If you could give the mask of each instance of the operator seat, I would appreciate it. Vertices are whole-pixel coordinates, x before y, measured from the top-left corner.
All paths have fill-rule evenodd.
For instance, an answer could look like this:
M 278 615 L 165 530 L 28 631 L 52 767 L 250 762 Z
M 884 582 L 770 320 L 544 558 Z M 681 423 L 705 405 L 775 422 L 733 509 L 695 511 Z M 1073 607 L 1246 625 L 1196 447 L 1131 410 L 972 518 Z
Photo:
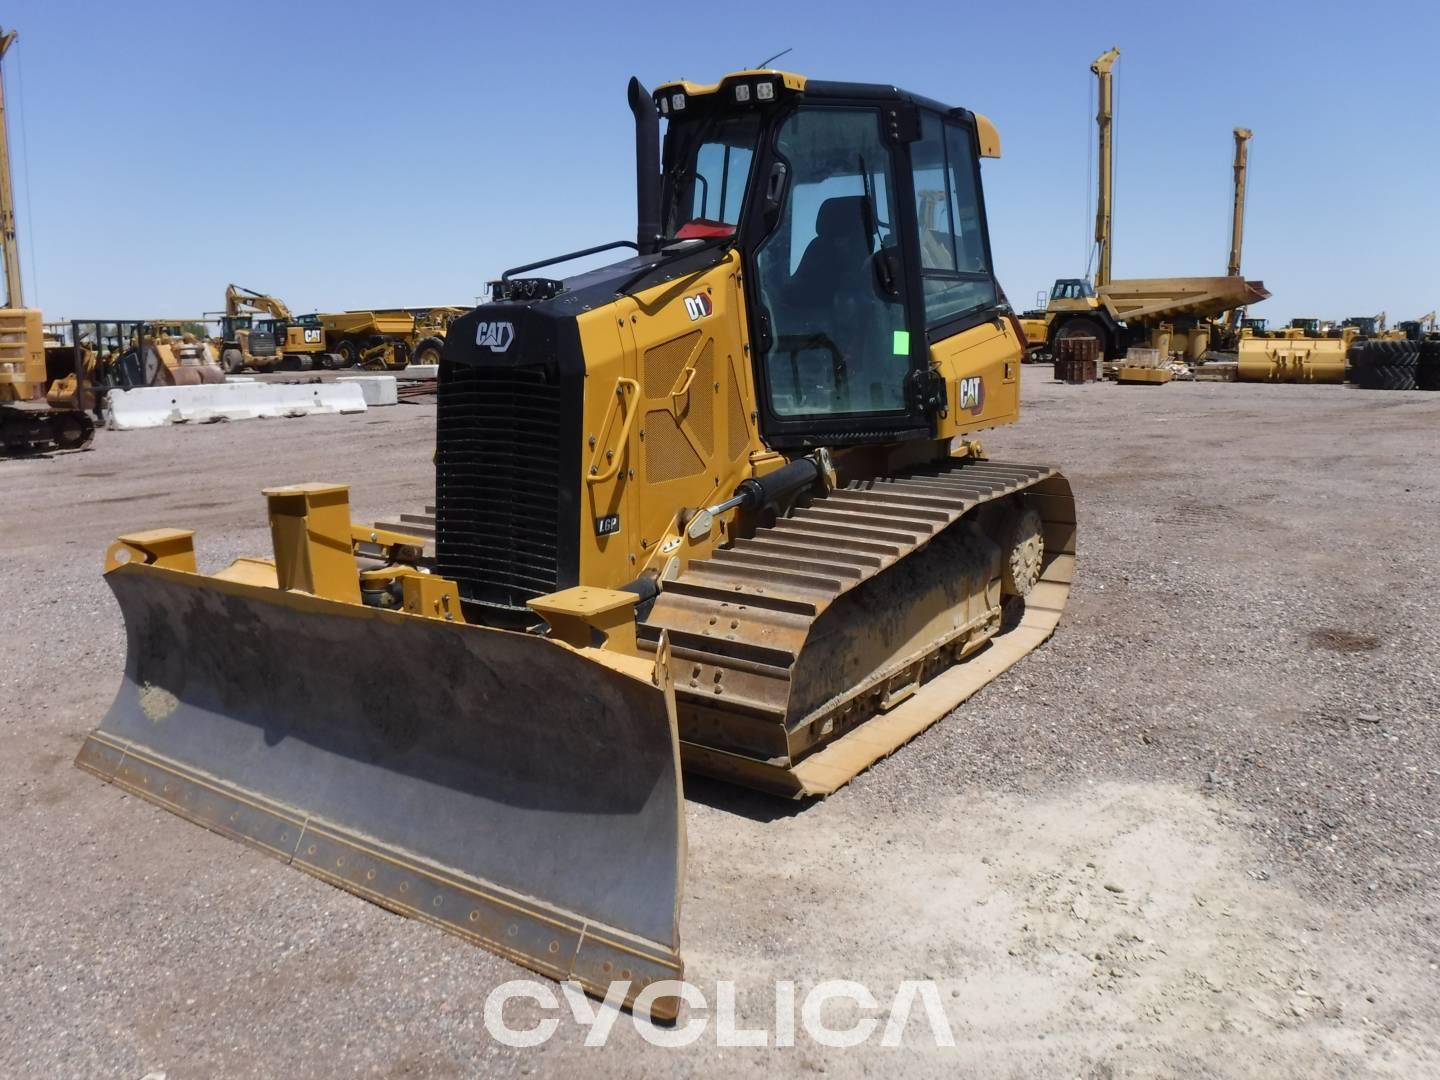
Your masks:
M 863 289 L 869 290 L 869 259 L 873 249 L 873 235 L 867 225 L 866 196 L 831 197 L 821 204 L 816 219 L 816 236 L 808 245 L 786 291 L 790 306 L 796 309 L 829 309 L 833 300 L 864 296 Z

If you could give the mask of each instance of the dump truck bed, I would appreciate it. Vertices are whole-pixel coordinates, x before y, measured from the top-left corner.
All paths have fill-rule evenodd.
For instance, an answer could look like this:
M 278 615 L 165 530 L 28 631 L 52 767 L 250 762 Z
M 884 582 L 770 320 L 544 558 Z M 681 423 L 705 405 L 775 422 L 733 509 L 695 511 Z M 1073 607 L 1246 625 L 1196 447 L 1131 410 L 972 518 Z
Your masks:
M 1271 295 L 1262 282 L 1227 276 L 1114 280 L 1096 290 L 1097 298 L 1115 319 L 1129 323 L 1154 323 L 1182 317 L 1202 319 L 1216 317 L 1228 311 L 1264 300 Z

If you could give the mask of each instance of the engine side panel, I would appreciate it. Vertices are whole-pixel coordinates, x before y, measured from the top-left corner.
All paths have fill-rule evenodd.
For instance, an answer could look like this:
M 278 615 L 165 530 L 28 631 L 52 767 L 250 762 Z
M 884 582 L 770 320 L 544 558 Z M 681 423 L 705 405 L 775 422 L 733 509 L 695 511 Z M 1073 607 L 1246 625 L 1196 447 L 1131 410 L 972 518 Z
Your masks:
M 763 450 L 755 422 L 755 399 L 739 256 L 734 254 L 718 264 L 586 313 L 578 319 L 585 370 L 582 445 L 580 463 L 579 580 L 612 588 L 632 580 L 647 568 L 658 570 L 693 544 L 680 542 L 680 514 L 727 498 L 741 480 L 753 474 L 752 454 Z M 722 529 L 715 530 L 716 543 L 725 537 Z

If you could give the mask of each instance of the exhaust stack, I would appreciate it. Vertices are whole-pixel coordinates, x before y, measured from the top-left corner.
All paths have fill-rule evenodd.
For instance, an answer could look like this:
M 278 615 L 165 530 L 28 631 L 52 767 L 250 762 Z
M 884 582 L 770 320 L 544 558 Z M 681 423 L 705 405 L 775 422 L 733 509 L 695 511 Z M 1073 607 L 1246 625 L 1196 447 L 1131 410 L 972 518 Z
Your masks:
M 660 174 L 659 115 L 649 92 L 637 78 L 631 77 L 628 88 L 629 104 L 635 120 L 637 203 L 637 244 L 641 255 L 653 254 L 659 248 L 660 216 Z

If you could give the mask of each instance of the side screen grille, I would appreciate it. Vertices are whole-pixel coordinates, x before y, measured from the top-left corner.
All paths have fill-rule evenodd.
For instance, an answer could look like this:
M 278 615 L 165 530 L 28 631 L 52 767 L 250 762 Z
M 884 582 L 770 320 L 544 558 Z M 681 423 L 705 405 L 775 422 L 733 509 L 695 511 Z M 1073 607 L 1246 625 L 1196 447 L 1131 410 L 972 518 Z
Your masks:
M 524 614 L 527 599 L 557 591 L 560 575 L 558 540 L 560 533 L 561 388 L 555 379 L 540 368 L 502 368 L 453 365 L 441 383 L 437 413 L 437 500 L 436 554 L 439 572 L 458 583 L 464 600 Z

